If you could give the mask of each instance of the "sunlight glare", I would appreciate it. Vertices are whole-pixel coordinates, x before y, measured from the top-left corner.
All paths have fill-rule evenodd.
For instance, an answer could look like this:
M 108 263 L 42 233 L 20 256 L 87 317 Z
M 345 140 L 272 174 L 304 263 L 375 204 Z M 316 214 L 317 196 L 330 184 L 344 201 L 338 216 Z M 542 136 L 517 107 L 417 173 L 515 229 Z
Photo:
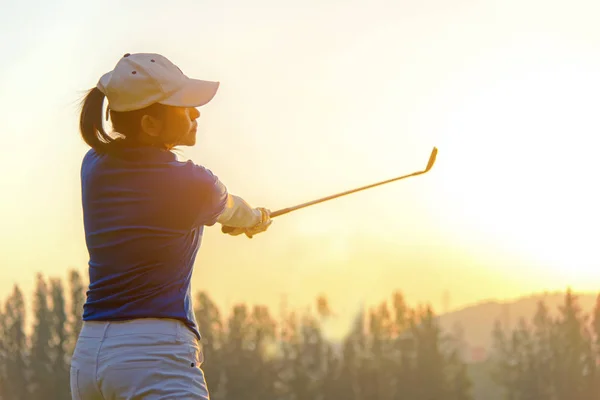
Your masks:
M 464 82 L 464 96 L 455 99 L 439 127 L 445 131 L 443 150 L 446 154 L 439 182 L 443 189 L 445 218 L 463 220 L 465 226 L 472 224 L 469 235 L 492 235 L 514 252 L 532 256 L 549 266 L 549 271 L 564 285 L 564 280 L 591 288 L 600 278 L 600 260 L 596 254 L 595 233 L 600 221 L 597 205 L 600 199 L 594 184 L 598 164 L 594 157 L 595 138 L 600 127 L 596 116 L 600 105 L 596 95 L 600 90 L 600 78 L 589 66 L 572 59 L 556 61 L 549 65 L 532 65 L 530 70 L 520 70 L 511 65 L 505 66 L 493 80 Z

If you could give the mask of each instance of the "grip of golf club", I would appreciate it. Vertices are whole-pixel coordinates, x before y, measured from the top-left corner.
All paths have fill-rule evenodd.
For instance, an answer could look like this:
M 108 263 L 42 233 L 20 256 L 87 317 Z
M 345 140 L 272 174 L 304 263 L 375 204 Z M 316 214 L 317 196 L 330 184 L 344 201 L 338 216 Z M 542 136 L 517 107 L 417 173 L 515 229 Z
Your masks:
M 290 207 L 284 209 L 278 210 L 270 213 L 270 217 L 271 219 L 276 217 L 287 213 L 297 208 L 298 207 Z M 226 234 L 231 232 L 236 228 L 229 226 L 222 226 L 221 231 Z
M 235 229 L 234 227 L 226 226 L 222 226 L 221 230 L 223 231 L 221 232 L 226 234 L 231 232 Z

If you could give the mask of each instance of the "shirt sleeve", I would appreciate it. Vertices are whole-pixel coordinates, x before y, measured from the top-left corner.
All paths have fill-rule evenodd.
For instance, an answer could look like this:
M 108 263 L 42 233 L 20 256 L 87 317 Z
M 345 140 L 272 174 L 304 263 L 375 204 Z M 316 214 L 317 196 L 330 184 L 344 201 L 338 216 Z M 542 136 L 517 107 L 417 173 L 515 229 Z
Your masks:
M 219 180 L 217 176 L 208 169 L 199 165 L 193 164 L 192 173 L 192 184 L 193 188 L 192 193 L 193 199 L 187 199 L 193 203 L 196 216 L 195 220 L 197 225 L 212 226 L 216 223 L 219 216 L 225 209 L 228 197 L 228 192 L 226 186 Z

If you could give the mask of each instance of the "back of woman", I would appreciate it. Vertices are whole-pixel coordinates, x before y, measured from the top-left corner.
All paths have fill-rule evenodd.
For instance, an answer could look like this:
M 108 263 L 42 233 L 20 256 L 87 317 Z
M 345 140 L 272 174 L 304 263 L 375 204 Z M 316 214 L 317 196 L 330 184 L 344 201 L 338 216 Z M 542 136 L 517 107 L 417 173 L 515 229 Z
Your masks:
M 82 318 L 84 322 L 72 360 L 71 373 L 72 399 L 209 399 L 208 390 L 201 367 L 203 359 L 200 343 L 201 333 L 194 316 L 191 280 L 197 253 L 200 248 L 205 227 L 218 223 L 235 228 L 230 234 L 252 236 L 270 227 L 269 211 L 263 208 L 252 208 L 238 196 L 232 195 L 210 170 L 191 161 L 179 161 L 171 150 L 176 146 L 196 144 L 198 108 L 213 99 L 219 83 L 190 79 L 174 64 L 159 54 L 125 54 L 112 72 L 104 75 L 84 99 L 80 120 L 81 135 L 91 148 L 83 159 L 81 171 L 82 201 L 86 242 L 89 253 L 89 271 L 90 283 Z M 103 127 L 103 106 L 105 99 L 115 134 L 108 134 Z

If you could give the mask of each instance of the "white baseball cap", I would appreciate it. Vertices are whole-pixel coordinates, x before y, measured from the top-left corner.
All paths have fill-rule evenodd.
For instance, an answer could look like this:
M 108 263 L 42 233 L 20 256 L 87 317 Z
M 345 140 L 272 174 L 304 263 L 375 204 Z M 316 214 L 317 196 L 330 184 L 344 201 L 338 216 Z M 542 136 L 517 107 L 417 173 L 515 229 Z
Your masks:
M 97 85 L 98 89 L 104 93 L 108 101 L 108 107 L 112 110 L 120 112 L 141 109 L 155 103 L 180 107 L 199 107 L 208 103 L 215 95 L 220 83 L 189 78 L 174 64 L 162 55 L 149 53 L 141 53 L 131 54 L 127 53 L 119 60 L 114 69 L 101 77 Z

